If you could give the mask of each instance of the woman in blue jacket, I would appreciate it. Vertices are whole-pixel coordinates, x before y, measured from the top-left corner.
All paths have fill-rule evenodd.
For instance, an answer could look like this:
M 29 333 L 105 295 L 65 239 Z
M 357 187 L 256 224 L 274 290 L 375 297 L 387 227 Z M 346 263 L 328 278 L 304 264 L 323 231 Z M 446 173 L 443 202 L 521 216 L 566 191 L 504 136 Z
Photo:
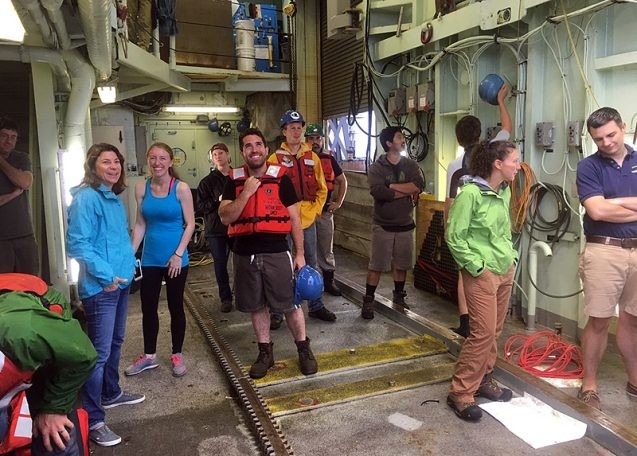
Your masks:
M 129 234 L 125 208 L 117 195 L 125 189 L 123 168 L 125 159 L 114 145 L 94 144 L 88 151 L 84 165 L 85 175 L 79 186 L 70 189 L 73 199 L 68 211 L 67 254 L 80 264 L 78 287 L 86 315 L 88 334 L 98 354 L 97 364 L 82 391 L 83 405 L 89 415 L 89 437 L 100 446 L 112 446 L 121 442 L 121 438 L 106 426 L 104 409 L 126 404 L 135 404 L 143 401 L 146 396 L 124 392 L 120 387 L 118 371 L 122 344 L 124 340 L 130 282 L 133 277 L 135 259 Z

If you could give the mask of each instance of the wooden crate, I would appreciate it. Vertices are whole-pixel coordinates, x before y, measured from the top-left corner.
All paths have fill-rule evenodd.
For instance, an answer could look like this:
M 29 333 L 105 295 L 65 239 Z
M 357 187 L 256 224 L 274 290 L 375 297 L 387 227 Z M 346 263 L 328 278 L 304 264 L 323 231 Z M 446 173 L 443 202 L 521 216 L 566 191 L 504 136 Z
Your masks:
M 434 195 L 424 193 L 420 195 L 418 205 L 416 211 L 416 254 L 420 251 L 426 234 L 429 228 L 429 225 L 433 216 L 436 211 L 444 211 L 444 202 L 434 200 Z

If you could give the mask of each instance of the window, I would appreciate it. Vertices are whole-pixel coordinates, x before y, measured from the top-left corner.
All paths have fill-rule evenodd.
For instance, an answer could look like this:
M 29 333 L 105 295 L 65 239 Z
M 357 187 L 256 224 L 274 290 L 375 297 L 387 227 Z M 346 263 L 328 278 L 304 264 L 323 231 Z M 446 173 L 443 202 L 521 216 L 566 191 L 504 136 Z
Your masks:
M 347 116 L 335 117 L 327 120 L 327 148 L 335 153 L 335 158 L 340 161 L 365 160 L 367 155 L 368 136 L 367 131 L 369 127 L 368 116 L 368 112 L 366 111 L 357 115 L 355 121 L 350 127 Z M 375 115 L 372 111 L 371 116 L 371 156 L 376 147 L 376 140 Z

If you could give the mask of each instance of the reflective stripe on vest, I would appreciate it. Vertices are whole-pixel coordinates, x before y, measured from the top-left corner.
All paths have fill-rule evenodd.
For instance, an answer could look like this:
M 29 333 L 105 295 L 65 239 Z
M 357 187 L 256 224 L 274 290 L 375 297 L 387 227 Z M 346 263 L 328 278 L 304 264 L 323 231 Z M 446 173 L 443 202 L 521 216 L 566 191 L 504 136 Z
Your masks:
M 284 168 L 293 183 L 299 200 L 315 202 L 317 196 L 318 186 L 314 169 L 316 165 L 312 155 L 312 151 L 307 151 L 299 158 L 284 151 L 279 150 L 275 154 L 278 161 Z
M 287 234 L 291 232 L 290 214 L 286 206 L 281 202 L 279 194 L 279 186 L 281 178 L 287 171 L 280 165 L 269 165 L 264 175 L 260 178 L 261 184 L 256 191 L 248 200 L 237 220 L 228 226 L 228 236 L 235 236 L 248 235 L 256 233 Z M 249 176 L 247 167 L 231 169 L 229 176 L 234 180 L 236 189 L 236 198 L 242 192 L 245 181 Z

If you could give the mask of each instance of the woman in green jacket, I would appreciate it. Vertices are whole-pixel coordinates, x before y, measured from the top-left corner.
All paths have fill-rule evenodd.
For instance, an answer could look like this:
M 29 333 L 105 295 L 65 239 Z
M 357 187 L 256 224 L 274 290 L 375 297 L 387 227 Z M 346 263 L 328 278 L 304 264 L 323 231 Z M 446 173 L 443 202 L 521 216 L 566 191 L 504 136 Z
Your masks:
M 447 403 L 461 419 L 472 421 L 481 419 L 482 411 L 475 403 L 474 396 L 480 396 L 497 401 L 510 401 L 512 394 L 509 389 L 499 387 L 492 376 L 497 356 L 497 337 L 501 333 L 511 293 L 517 253 L 512 245 L 509 209 L 511 193 L 508 182 L 512 181 L 520 168 L 519 152 L 513 143 L 506 141 L 485 142 L 478 146 L 473 155 L 470 165 L 471 176 L 467 176 L 450 210 L 447 228 L 447 244 L 462 273 L 470 320 L 470 334 L 463 344 L 452 380 Z

